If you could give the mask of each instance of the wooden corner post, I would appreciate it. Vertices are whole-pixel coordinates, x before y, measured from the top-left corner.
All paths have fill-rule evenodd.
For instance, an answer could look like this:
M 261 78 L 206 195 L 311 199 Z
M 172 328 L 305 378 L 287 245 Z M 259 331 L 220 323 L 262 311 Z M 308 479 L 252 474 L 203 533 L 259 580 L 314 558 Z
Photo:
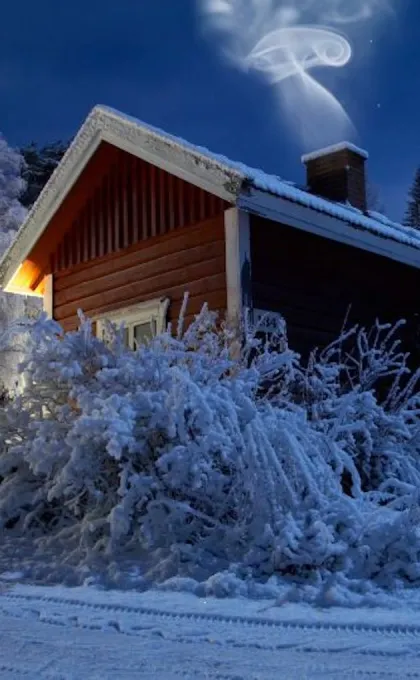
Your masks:
M 227 288 L 227 319 L 229 324 L 239 327 L 244 310 L 252 311 L 252 287 L 251 264 L 250 229 L 249 214 L 235 207 L 226 210 L 224 218 L 225 230 L 226 280 Z
M 45 277 L 45 282 L 43 298 L 43 309 L 47 314 L 49 319 L 53 319 L 53 274 L 50 274 Z

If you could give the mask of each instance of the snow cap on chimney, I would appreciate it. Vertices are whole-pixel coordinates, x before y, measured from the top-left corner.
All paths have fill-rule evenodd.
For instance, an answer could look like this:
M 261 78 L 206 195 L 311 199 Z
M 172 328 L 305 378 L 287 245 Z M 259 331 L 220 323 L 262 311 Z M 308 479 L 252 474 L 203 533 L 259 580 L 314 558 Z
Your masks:
M 306 165 L 308 190 L 313 193 L 334 201 L 345 203 L 347 202 L 364 212 L 367 208 L 366 193 L 366 181 L 365 164 L 368 157 L 368 153 L 349 142 L 343 142 L 306 154 L 302 156 L 302 162 Z

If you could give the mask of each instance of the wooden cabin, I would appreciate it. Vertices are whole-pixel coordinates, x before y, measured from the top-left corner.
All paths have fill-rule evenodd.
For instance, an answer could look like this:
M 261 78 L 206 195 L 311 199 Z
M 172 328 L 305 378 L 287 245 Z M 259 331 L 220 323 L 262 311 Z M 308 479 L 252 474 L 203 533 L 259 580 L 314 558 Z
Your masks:
M 408 338 L 413 348 L 416 344 L 420 288 L 420 234 L 366 210 L 365 153 L 347 142 L 302 158 L 307 168 L 307 186 L 303 189 L 195 146 L 108 108 L 96 107 L 89 115 L 0 264 L 0 286 L 11 293 L 43 297 L 45 310 L 67 330 L 76 329 L 78 308 L 97 322 L 98 330 L 106 319 L 126 323 L 127 343 L 162 329 L 166 323 L 177 319 L 185 291 L 189 292 L 188 320 L 198 313 L 204 303 L 235 321 L 245 306 L 256 315 L 268 311 L 281 313 L 287 321 L 290 346 L 305 353 L 315 345 L 325 345 L 339 334 L 350 306 L 350 321 L 396 320 L 404 316 L 408 321 Z

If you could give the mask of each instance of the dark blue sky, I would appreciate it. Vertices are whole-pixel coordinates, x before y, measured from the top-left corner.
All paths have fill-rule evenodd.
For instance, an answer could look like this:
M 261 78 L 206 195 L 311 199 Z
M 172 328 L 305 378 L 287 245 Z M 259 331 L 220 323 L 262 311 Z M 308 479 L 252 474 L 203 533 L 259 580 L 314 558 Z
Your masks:
M 34 140 L 42 143 L 72 136 L 92 106 L 98 103 L 107 104 L 230 157 L 278 174 L 286 179 L 303 182 L 300 141 L 287 125 L 278 108 L 272 91 L 263 80 L 239 72 L 222 61 L 216 45 L 203 37 L 195 0 L 75 0 L 69 2 L 16 0 L 3 6 L 0 28 L 0 129 L 11 144 L 18 145 Z M 407 190 L 420 159 L 420 2 L 416 0 L 398 0 L 399 13 L 354 40 L 355 58 L 350 66 L 341 70 L 334 81 L 334 92 L 346 106 L 359 131 L 358 143 L 370 151 L 369 172 L 372 181 L 379 185 L 389 216 L 401 219 Z

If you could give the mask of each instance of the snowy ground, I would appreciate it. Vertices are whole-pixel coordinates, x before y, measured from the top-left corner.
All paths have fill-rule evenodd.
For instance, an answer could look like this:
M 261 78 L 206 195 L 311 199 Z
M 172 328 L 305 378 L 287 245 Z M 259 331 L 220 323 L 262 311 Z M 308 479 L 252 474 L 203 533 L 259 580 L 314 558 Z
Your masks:
M 59 680 L 152 678 L 162 680 L 197 678 L 212 680 L 289 680 L 358 678 L 381 680 L 393 680 L 399 678 L 420 678 L 420 613 L 404 607 L 397 610 L 373 609 L 319 609 L 301 604 L 276 605 L 272 602 L 240 599 L 203 599 L 187 593 L 148 591 L 143 593 L 103 591 L 87 587 L 72 588 L 19 585 L 3 579 L 0 583 L 0 679 L 11 680 L 26 678 L 37 680 Z

